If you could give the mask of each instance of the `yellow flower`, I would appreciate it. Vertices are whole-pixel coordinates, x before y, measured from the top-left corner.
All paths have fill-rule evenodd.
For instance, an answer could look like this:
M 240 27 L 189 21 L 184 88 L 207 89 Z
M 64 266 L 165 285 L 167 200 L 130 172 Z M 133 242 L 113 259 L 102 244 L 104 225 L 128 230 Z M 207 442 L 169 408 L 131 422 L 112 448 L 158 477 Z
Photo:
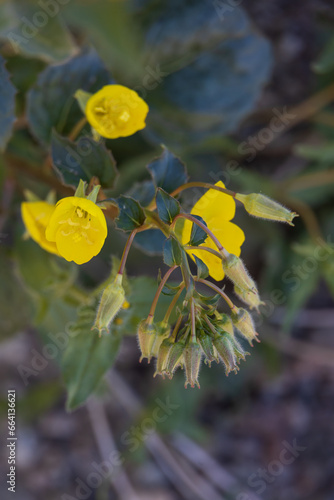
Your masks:
M 44 201 L 37 201 L 33 202 L 23 202 L 21 205 L 21 214 L 27 231 L 33 240 L 37 242 L 44 250 L 59 255 L 56 244 L 47 240 L 45 236 L 45 230 L 52 214 L 55 209 L 55 205 L 53 205 Z
M 146 127 L 145 119 L 149 109 L 146 103 L 139 96 L 136 92 L 121 85 L 107 85 L 88 99 L 86 106 L 86 116 L 89 123 L 101 136 L 112 139 L 129 136 Z
M 239 256 L 241 252 L 241 247 L 245 238 L 243 231 L 236 225 L 229 221 L 235 216 L 235 201 L 231 196 L 213 189 L 209 189 L 197 202 L 191 211 L 191 215 L 198 215 L 203 218 L 208 227 L 217 238 L 225 249 L 230 253 Z M 208 267 L 210 275 L 217 281 L 221 281 L 225 274 L 223 270 L 221 259 L 205 250 L 189 250 L 188 252 L 191 257 L 195 255 L 203 261 Z M 187 244 L 190 239 L 192 225 L 191 221 L 185 220 L 182 235 L 182 243 Z M 200 246 L 205 246 L 217 250 L 216 246 L 208 236 L 204 243 Z M 220 180 L 215 186 L 225 188 L 225 186 Z
M 107 235 L 107 227 L 105 218 L 101 209 L 93 201 L 80 197 L 74 196 L 61 199 L 57 204 L 47 226 L 45 236 L 48 241 L 54 242 L 60 255 L 67 260 L 80 264 L 87 262 L 100 252 Z

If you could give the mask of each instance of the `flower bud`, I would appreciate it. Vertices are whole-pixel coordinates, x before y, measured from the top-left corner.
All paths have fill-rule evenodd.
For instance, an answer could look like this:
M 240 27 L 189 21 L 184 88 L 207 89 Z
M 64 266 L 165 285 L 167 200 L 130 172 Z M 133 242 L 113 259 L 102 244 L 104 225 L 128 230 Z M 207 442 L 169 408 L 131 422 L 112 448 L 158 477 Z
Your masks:
M 235 197 L 238 200 L 243 203 L 246 210 L 249 214 L 257 217 L 277 221 L 286 222 L 292 226 L 293 226 L 292 221 L 299 214 L 292 212 L 280 204 L 263 195 L 258 193 L 254 193 L 246 195 L 241 194 L 237 193 Z
M 172 376 L 177 367 L 180 365 L 179 361 L 181 357 L 184 352 L 185 347 L 185 343 L 180 341 L 173 344 L 170 350 L 165 370 L 169 377 L 170 378 L 172 378 Z
M 198 378 L 200 367 L 201 360 L 202 356 L 201 348 L 200 344 L 194 341 L 190 341 L 186 346 L 184 350 L 184 354 L 183 354 L 186 373 L 185 389 L 189 383 L 193 389 L 196 384 L 199 389 L 200 387 L 199 383 Z
M 157 359 L 156 368 L 156 370 L 154 374 L 154 378 L 157 375 L 162 375 L 163 379 L 166 372 L 166 367 L 170 352 L 171 349 L 174 344 L 170 339 L 166 338 L 162 342 L 159 348 Z
M 156 325 L 156 330 L 153 341 L 151 347 L 151 353 L 150 353 L 152 357 L 157 357 L 158 355 L 159 349 L 164 339 L 169 336 L 170 332 L 170 326 L 167 324 L 161 322 L 161 323 Z
M 241 259 L 233 254 L 229 254 L 227 257 L 223 258 L 222 263 L 224 271 L 227 277 L 240 289 L 248 291 L 249 290 L 253 291 L 257 294 L 257 288 L 254 280 L 250 277 L 248 272 Z
M 209 366 L 211 366 L 211 362 L 214 361 L 218 362 L 218 358 L 214 348 L 213 341 L 213 339 L 208 335 L 204 333 L 206 332 L 200 332 L 198 339 L 200 345 L 205 356 L 205 362 L 209 364 Z
M 152 322 L 152 317 L 151 321 L 146 319 L 143 320 L 139 323 L 137 331 L 137 336 L 141 353 L 140 363 L 144 358 L 147 358 L 149 363 L 152 356 L 151 352 L 156 333 L 156 326 Z
M 92 329 L 97 328 L 100 333 L 104 330 L 109 331 L 109 326 L 112 321 L 115 317 L 121 308 L 125 300 L 125 293 L 122 284 L 122 275 L 118 274 L 115 279 L 113 283 L 109 285 L 104 289 L 99 306 L 96 317 L 95 322 Z
M 262 301 L 261 301 L 258 293 L 257 290 L 248 290 L 242 289 L 235 285 L 234 290 L 235 294 L 246 304 L 251 308 L 249 309 L 256 309 L 257 313 L 260 310 L 258 309 L 260 305 L 264 305 L 266 304 Z
M 216 311 L 215 313 L 217 320 L 215 323 L 215 325 L 223 330 L 233 336 L 234 334 L 234 330 L 232 321 L 230 317 L 226 314 L 225 313 L 221 314 Z
M 232 343 L 228 337 L 228 336 L 222 333 L 215 338 L 213 342 L 214 346 L 217 350 L 218 354 L 220 358 L 223 362 L 225 366 L 226 376 L 232 371 L 236 371 L 238 368 L 236 364 L 236 360 Z
M 257 338 L 257 333 L 255 330 L 254 324 L 251 316 L 248 311 L 242 308 L 236 308 L 236 311 L 232 312 L 231 317 L 232 315 L 232 320 L 234 325 L 239 331 L 249 342 L 252 347 L 252 340 L 256 340 L 259 342 Z

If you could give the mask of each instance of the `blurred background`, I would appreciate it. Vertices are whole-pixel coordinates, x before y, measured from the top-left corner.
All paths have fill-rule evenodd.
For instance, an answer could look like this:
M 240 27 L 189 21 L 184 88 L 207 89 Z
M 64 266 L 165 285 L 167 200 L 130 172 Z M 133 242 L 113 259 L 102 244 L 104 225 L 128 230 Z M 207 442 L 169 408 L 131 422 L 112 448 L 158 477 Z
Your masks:
M 72 0 L 0 1 L 0 50 L 17 91 L 15 128 L 0 159 L 0 251 L 1 269 L 0 296 L 1 436 L 7 436 L 7 389 L 17 390 L 17 500 L 132 499 L 334 500 L 334 306 L 334 6 L 331 0 L 247 0 L 144 0 L 132 1 Z M 191 179 L 212 182 L 222 180 L 231 191 L 266 193 L 300 214 L 293 228 L 250 218 L 241 209 L 235 218 L 247 237 L 241 253 L 266 303 L 256 321 L 261 342 L 255 346 L 238 374 L 226 377 L 220 365 L 202 366 L 200 377 L 201 389 L 184 389 L 184 374 L 177 372 L 172 380 L 153 378 L 154 366 L 140 363 L 134 327 L 128 326 L 115 364 L 88 402 L 71 413 L 65 410 L 66 390 L 53 345 L 61 340 L 64 326 L 73 316 L 73 305 L 60 306 L 59 289 L 66 287 L 73 268 L 54 269 L 35 243 L 22 241 L 23 227 L 19 211 L 24 188 L 44 197 L 52 187 L 61 197 L 69 193 L 47 165 L 51 125 L 45 118 L 45 109 L 65 108 L 62 97 L 79 72 L 83 80 L 82 62 L 76 64 L 82 50 L 96 54 L 114 82 L 134 88 L 150 106 L 147 129 L 129 138 L 107 141 L 121 173 L 112 194 L 137 193 L 149 178 L 145 165 L 166 145 L 186 163 Z M 113 228 L 102 253 L 75 273 L 81 286 L 91 287 L 106 279 L 111 252 L 119 258 L 125 239 Z M 128 276 L 148 275 L 154 285 L 161 263 L 159 240 L 154 247 L 143 240 L 131 251 L 127 267 Z M 143 316 L 148 313 L 150 290 L 137 286 Z M 67 64 L 61 81 L 45 72 L 50 67 Z M 201 193 L 194 189 L 183 197 L 185 207 L 190 208 Z M 7 474 L 7 449 L 1 446 L 2 474 Z M 1 498 L 11 498 L 4 481 L 1 485 Z M 50 93 L 40 93 L 44 77 Z M 65 119 L 61 131 L 74 127 Z M 51 296 L 49 284 L 58 279 Z M 86 373 L 94 369 L 87 358 Z

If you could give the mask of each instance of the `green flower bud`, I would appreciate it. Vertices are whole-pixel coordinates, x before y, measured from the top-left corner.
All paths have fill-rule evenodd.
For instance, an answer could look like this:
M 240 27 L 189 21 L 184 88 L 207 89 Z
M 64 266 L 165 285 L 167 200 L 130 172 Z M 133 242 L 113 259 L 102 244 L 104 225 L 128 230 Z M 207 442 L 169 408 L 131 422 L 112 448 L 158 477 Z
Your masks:
M 262 301 L 261 301 L 257 290 L 248 290 L 242 289 L 235 285 L 234 290 L 235 294 L 246 304 L 251 308 L 249 309 L 256 309 L 257 313 L 260 310 L 258 309 L 260 305 L 264 305 L 266 304 Z
M 231 313 L 232 319 L 234 325 L 239 331 L 249 342 L 252 347 L 252 341 L 255 340 L 259 341 L 257 338 L 257 333 L 255 330 L 254 324 L 251 316 L 248 311 L 242 308 L 236 308 L 236 311 Z
M 164 339 L 168 337 L 170 333 L 170 326 L 167 324 L 161 322 L 161 323 L 156 325 L 156 331 L 151 348 L 151 356 L 153 357 L 157 357 L 161 344 L 162 343 Z
M 257 289 L 256 285 L 254 281 L 250 276 L 243 262 L 240 258 L 233 254 L 229 254 L 227 257 L 223 258 L 222 263 L 224 271 L 227 277 L 240 289 L 247 291 L 254 291 L 254 293 L 257 293 Z
M 233 336 L 234 334 L 234 330 L 232 321 L 230 317 L 226 314 L 225 313 L 221 314 L 216 311 L 215 314 L 217 321 L 215 322 L 215 326 L 216 325 L 224 331 L 227 332 Z
M 237 371 L 238 369 L 236 362 L 236 358 L 234 352 L 233 345 L 228 336 L 223 333 L 219 335 L 214 339 L 213 344 L 217 351 L 220 358 L 223 362 L 225 366 L 226 376 L 231 372 L 229 371 Z
M 238 200 L 243 203 L 246 210 L 249 214 L 257 217 L 276 221 L 285 222 L 293 226 L 292 221 L 298 214 L 289 210 L 283 206 L 267 197 L 263 195 L 258 193 L 254 193 L 246 195 L 241 194 L 237 193 L 235 197 Z
M 109 326 L 112 321 L 115 317 L 121 308 L 125 300 L 125 294 L 124 290 L 122 286 L 122 275 L 118 274 L 115 279 L 113 283 L 109 285 L 104 289 L 98 309 L 96 317 L 95 322 L 92 329 L 97 328 L 100 333 L 104 330 L 109 332 Z
M 149 364 L 152 356 L 151 352 L 152 350 L 152 346 L 156 335 L 156 326 L 152 322 L 152 317 L 151 321 L 146 319 L 143 320 L 139 323 L 137 331 L 137 336 L 141 353 L 140 363 L 144 358 L 147 358 Z
M 184 352 L 185 347 L 185 343 L 180 341 L 173 344 L 170 350 L 165 370 L 169 377 L 170 378 L 172 378 L 172 376 L 177 367 L 180 365 L 179 361 Z
M 199 389 L 200 387 L 198 380 L 199 373 L 202 354 L 201 347 L 197 342 L 191 341 L 186 345 L 183 355 L 186 373 L 185 389 L 189 383 L 193 389 L 196 384 Z
M 170 339 L 166 338 L 162 342 L 159 348 L 157 359 L 156 368 L 156 370 L 154 374 L 154 378 L 157 375 L 161 375 L 164 379 L 164 376 L 166 372 L 166 368 L 169 357 L 170 351 L 174 344 Z
M 207 362 L 211 367 L 211 362 L 214 361 L 218 362 L 218 356 L 215 352 L 214 346 L 213 343 L 213 339 L 202 331 L 199 335 L 198 338 L 199 343 L 205 356 L 205 362 Z

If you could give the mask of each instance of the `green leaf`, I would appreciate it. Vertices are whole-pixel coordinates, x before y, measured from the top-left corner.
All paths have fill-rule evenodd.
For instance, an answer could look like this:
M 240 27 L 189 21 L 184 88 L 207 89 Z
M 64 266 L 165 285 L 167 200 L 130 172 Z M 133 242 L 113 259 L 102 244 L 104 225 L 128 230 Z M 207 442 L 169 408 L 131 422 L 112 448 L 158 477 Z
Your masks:
M 205 241 L 208 236 L 206 232 L 196 224 L 194 223 L 193 222 L 192 229 L 189 243 L 187 244 L 190 246 L 198 246 L 205 242 Z M 201 222 L 206 226 L 208 226 L 207 225 L 203 218 L 197 215 L 191 215 L 195 218 Z
M 163 152 L 161 156 L 151 162 L 147 167 L 151 175 L 156 186 L 161 188 L 168 193 L 170 193 L 178 187 L 187 182 L 188 177 L 185 165 L 181 161 L 178 157 L 177 157 L 165 147 L 163 145 Z
M 120 341 L 120 337 L 114 332 L 110 334 L 100 337 L 91 331 L 95 316 L 95 307 L 86 306 L 79 308 L 77 320 L 69 329 L 70 335 L 69 342 L 63 354 L 61 364 L 62 374 L 68 391 L 67 404 L 67 408 L 70 412 L 84 403 L 97 387 L 107 370 L 113 365 L 119 349 Z
M 324 144 L 317 146 L 312 146 L 304 144 L 297 144 L 294 148 L 294 152 L 299 156 L 308 160 L 318 161 L 325 163 L 332 163 L 334 160 L 334 145 L 329 143 L 330 144 Z
M 316 61 L 312 66 L 313 70 L 317 73 L 323 74 L 331 72 L 334 68 L 334 60 L 333 56 L 334 52 L 334 35 L 329 40 L 320 54 Z
M 38 80 L 27 96 L 27 114 L 33 134 L 43 143 L 48 144 L 51 138 L 51 132 L 54 127 L 61 135 L 67 135 L 82 117 L 82 113 L 74 96 L 75 92 L 79 89 L 91 92 L 96 92 L 103 86 L 111 82 L 110 76 L 97 55 L 92 49 L 82 53 L 63 64 L 48 66 L 39 76 Z
M 77 49 L 73 39 L 63 21 L 58 15 L 62 7 L 56 2 L 40 2 L 44 5 L 36 4 L 36 0 L 12 0 L 6 4 L 11 8 L 7 18 L 7 29 L 3 29 L 2 34 L 9 42 L 15 52 L 39 57 L 49 62 L 61 61 L 74 55 Z
M 162 188 L 158 188 L 156 196 L 156 202 L 158 214 L 161 220 L 166 224 L 171 224 L 175 218 L 180 212 L 180 205 L 178 201 L 167 193 Z
M 116 221 L 117 223 L 117 227 L 125 231 L 131 231 L 143 225 L 146 217 L 144 212 L 142 208 L 138 202 L 132 198 L 122 195 L 115 200 L 117 202 L 119 209 L 119 215 Z
M 0 335 L 1 339 L 11 336 L 15 334 L 26 327 L 32 312 L 29 301 L 29 297 L 20 280 L 17 275 L 17 264 L 9 256 L 4 247 L 0 249 L 0 266 L 1 270 L 0 291 Z
M 197 277 L 200 279 L 206 279 L 209 275 L 209 270 L 206 264 L 199 258 L 195 255 L 192 256 L 194 256 L 197 267 Z
M 110 189 L 114 185 L 117 175 L 116 163 L 111 153 L 102 143 L 98 143 L 89 137 L 81 137 L 77 142 L 73 142 L 53 131 L 51 143 L 51 154 L 54 167 L 60 178 L 64 184 L 76 187 L 81 179 L 89 183 L 93 176 L 97 176 L 102 186 Z
M 5 66 L 5 62 L 3 58 L 0 53 L 0 151 L 4 150 L 12 134 L 13 124 L 15 120 L 15 95 L 16 91 L 14 87 L 9 78 L 9 74 Z
M 119 76 L 119 82 L 128 81 L 137 77 L 138 84 L 142 84 L 144 73 L 144 68 L 142 67 L 143 55 L 143 51 L 138 17 L 133 16 L 130 10 L 130 4 L 129 0 L 116 1 L 94 0 L 94 2 L 70 1 L 64 10 L 63 15 L 70 25 L 77 29 L 79 33 L 83 30 L 85 35 L 91 42 L 107 65 Z
M 166 241 L 164 245 L 163 255 L 164 263 L 170 267 L 181 264 L 181 254 L 182 250 L 179 243 L 174 237 L 169 237 Z

